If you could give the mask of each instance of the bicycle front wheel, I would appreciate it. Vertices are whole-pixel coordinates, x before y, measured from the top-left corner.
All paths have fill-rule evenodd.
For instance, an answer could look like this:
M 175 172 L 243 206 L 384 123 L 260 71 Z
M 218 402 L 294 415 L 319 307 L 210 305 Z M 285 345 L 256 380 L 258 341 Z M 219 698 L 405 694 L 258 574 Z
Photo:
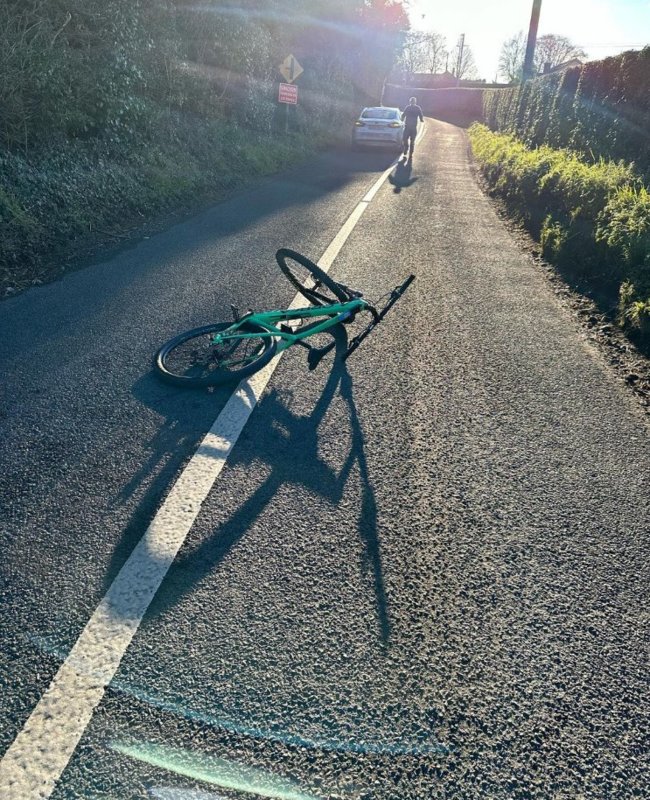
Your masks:
M 214 343 L 214 335 L 231 327 L 233 323 L 216 323 L 187 331 L 175 337 L 162 346 L 155 355 L 154 366 L 161 378 L 173 384 L 188 387 L 207 387 L 238 381 L 258 371 L 272 359 L 277 349 L 277 341 L 271 336 L 249 336 L 253 334 L 266 332 L 261 326 L 250 324 L 242 324 L 231 338 L 219 344 Z
M 283 273 L 297 290 L 301 294 L 314 305 L 319 306 L 348 301 L 349 297 L 344 288 L 335 281 L 325 272 L 308 258 L 297 252 L 286 248 L 280 248 L 276 254 L 276 259 Z

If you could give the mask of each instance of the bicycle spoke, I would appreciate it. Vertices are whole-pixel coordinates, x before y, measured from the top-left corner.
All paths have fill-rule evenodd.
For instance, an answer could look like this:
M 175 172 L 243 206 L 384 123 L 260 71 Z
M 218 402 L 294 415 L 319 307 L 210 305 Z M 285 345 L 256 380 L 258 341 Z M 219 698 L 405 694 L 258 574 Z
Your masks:
M 276 254 L 276 258 L 280 267 L 293 286 L 314 305 L 325 305 L 346 300 L 347 296 L 344 290 L 317 265 L 304 256 L 294 251 L 282 247 Z
M 270 361 L 277 349 L 277 342 L 262 327 L 245 323 L 238 329 L 233 330 L 228 323 L 217 323 L 188 331 L 174 338 L 160 348 L 155 359 L 155 365 L 161 376 L 170 382 L 187 386 L 210 386 L 233 381 L 252 374 Z

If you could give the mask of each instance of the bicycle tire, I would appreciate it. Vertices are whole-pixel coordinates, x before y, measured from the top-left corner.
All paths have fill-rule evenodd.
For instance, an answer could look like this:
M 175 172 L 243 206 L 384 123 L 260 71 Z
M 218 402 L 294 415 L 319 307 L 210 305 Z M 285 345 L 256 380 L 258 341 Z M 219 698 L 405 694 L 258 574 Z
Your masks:
M 276 253 L 276 259 L 283 273 L 296 289 L 301 294 L 314 305 L 320 306 L 338 302 L 347 302 L 350 298 L 348 292 L 319 267 L 307 257 L 297 252 L 287 248 L 280 248 Z M 299 271 L 295 267 L 293 268 L 286 262 L 290 259 L 298 263 L 313 278 L 315 285 L 313 289 L 304 286 L 304 279 L 308 276 L 301 276 Z M 326 287 L 334 296 L 329 297 L 321 291 L 321 287 Z
M 154 357 L 154 366 L 158 374 L 163 380 L 178 386 L 197 388 L 215 386 L 238 381 L 251 375 L 264 367 L 275 355 L 277 348 L 277 340 L 272 337 L 261 337 L 257 340 L 251 339 L 236 339 L 234 345 L 229 345 L 231 355 L 241 343 L 248 348 L 257 341 L 256 349 L 247 356 L 243 353 L 243 359 L 242 366 L 229 366 L 225 359 L 220 366 L 215 349 L 207 337 L 230 327 L 233 323 L 215 323 L 186 331 L 174 337 L 159 348 Z M 207 352 L 203 374 L 190 374 L 181 372 L 180 367 L 176 367 L 172 357 L 175 353 L 182 365 L 181 347 L 199 339 L 205 339 L 201 344 L 197 341 L 196 346 L 202 344 Z M 266 329 L 258 325 L 244 323 L 240 328 L 243 333 L 262 332 Z M 188 366 L 199 368 L 195 358 Z M 193 355 L 191 351 L 188 356 Z

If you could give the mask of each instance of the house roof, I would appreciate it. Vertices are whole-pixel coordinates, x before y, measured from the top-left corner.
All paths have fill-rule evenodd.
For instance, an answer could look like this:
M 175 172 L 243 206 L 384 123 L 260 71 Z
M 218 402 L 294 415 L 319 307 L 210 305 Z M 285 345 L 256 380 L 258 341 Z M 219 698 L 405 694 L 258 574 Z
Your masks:
M 556 66 L 551 68 L 548 72 L 557 72 L 569 68 L 576 66 L 582 66 L 583 62 L 577 58 L 573 58 Z

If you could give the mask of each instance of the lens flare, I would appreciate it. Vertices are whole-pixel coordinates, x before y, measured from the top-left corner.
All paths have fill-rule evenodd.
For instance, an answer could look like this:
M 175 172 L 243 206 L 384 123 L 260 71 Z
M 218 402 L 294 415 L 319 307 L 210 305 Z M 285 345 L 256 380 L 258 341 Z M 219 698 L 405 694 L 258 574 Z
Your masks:
M 155 787 L 149 789 L 149 794 L 153 800 L 229 800 L 223 795 L 218 795 L 211 792 L 207 792 L 189 789 L 184 789 L 176 787 Z
M 280 800 L 323 800 L 315 795 L 304 792 L 295 781 L 261 769 L 242 765 L 230 760 L 151 743 L 135 744 L 116 742 L 111 745 L 113 750 L 134 759 L 188 778 L 228 789 L 257 794 L 258 796 Z

